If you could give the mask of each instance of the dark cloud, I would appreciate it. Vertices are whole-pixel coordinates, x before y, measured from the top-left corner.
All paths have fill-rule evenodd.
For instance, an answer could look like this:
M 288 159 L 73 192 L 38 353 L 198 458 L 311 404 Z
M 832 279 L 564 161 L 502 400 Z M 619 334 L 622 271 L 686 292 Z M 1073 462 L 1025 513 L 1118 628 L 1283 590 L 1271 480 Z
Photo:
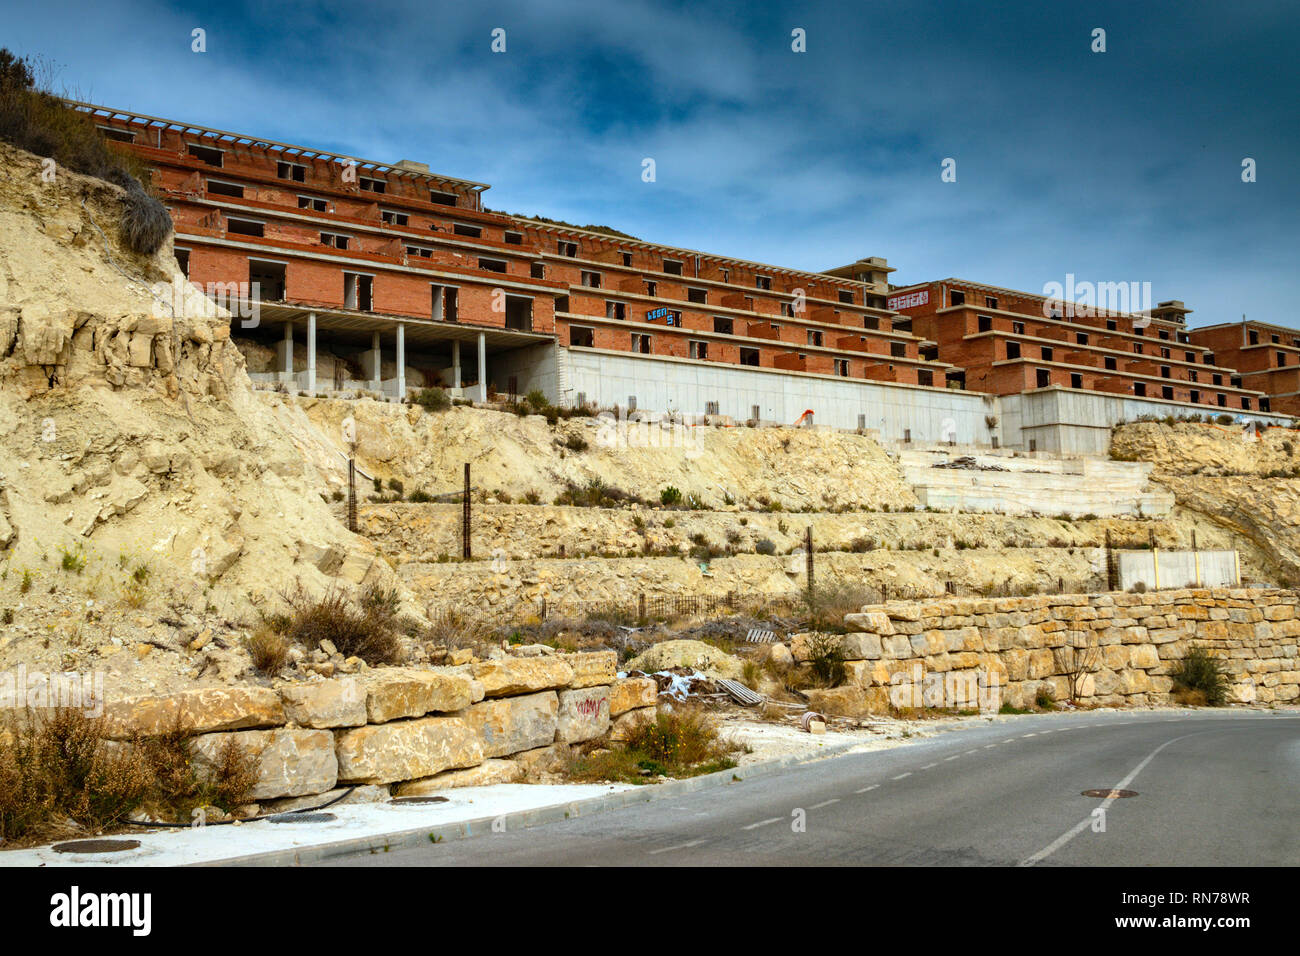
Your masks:
M 606 2 L 304 4 L 197 4 L 185 8 L 128 0 L 112 5 L 46 3 L 6 26 L 9 46 L 54 58 L 72 90 L 111 105 L 389 160 L 420 158 L 444 173 L 494 184 L 486 200 L 492 207 L 610 225 L 646 238 L 804 268 L 824 268 L 870 254 L 888 255 L 901 282 L 956 275 L 1032 291 L 1069 273 L 1096 281 L 1151 281 L 1155 297 L 1186 299 L 1196 323 L 1251 317 L 1294 323 L 1296 229 L 1299 75 L 1294 64 L 1300 21 L 1295 3 L 910 3 L 730 4 Z M 207 54 L 189 52 L 193 28 L 207 30 Z M 507 53 L 490 53 L 491 30 L 507 29 Z M 1242 158 L 1257 160 L 1259 182 L 1241 183 Z M 957 183 L 940 182 L 940 161 L 957 159 Z M 1107 52 L 1089 50 L 1094 27 L 1106 29 Z M 790 31 L 807 32 L 807 53 L 791 52 Z M 641 162 L 656 160 L 658 182 L 641 182 Z

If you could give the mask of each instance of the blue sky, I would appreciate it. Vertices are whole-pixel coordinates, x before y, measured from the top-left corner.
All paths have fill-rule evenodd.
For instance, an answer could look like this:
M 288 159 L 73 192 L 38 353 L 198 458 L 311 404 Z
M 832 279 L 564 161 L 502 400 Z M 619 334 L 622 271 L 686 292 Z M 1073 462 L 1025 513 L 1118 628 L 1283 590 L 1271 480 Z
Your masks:
M 887 256 L 900 283 L 955 276 L 1036 292 L 1051 281 L 1151 282 L 1154 299 L 1185 299 L 1193 325 L 1252 318 L 1300 326 L 1299 190 L 1300 6 L 1293 2 L 975 2 L 679 3 L 604 0 L 435 3 L 66 3 L 54 0 L 7 18 L 1 43 L 24 55 L 45 54 L 69 93 L 104 104 L 383 160 L 418 159 L 442 173 L 492 184 L 484 199 L 491 208 L 614 227 L 648 240 L 805 269 L 831 268 L 871 254 Z M 506 53 L 491 52 L 492 29 L 506 30 Z M 1257 161 L 1257 182 L 1240 181 L 1245 157 Z M 790 50 L 794 28 L 806 30 L 807 53 Z M 956 159 L 956 183 L 939 178 L 943 159 Z M 193 29 L 206 30 L 206 53 L 191 52 Z M 1106 30 L 1106 53 L 1092 53 L 1092 30 Z M 656 182 L 642 182 L 642 160 L 655 159 Z

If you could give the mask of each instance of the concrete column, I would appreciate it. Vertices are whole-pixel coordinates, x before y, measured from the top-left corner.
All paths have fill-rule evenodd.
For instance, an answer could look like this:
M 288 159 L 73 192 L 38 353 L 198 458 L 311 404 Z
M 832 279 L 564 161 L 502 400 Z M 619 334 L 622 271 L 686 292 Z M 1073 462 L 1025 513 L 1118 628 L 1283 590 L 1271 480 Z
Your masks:
M 452 365 L 453 376 L 452 387 L 456 389 L 461 389 L 461 372 L 460 343 L 459 339 L 452 342 Z
M 487 378 L 486 355 L 485 332 L 478 332 L 478 381 L 479 401 L 486 402 L 487 398 Z
M 282 378 L 291 379 L 293 371 L 293 329 L 292 322 L 285 322 L 284 327 L 284 338 L 277 346 L 277 358 Z
M 317 381 L 317 337 L 316 314 L 309 312 L 307 328 L 307 392 L 314 397 L 316 393 Z
M 371 380 L 373 387 L 377 387 L 381 380 L 382 369 L 381 356 L 381 343 L 380 332 L 377 330 L 372 333 L 372 347 L 370 355 L 371 359 Z
M 396 329 L 396 342 L 397 396 L 399 401 L 404 400 L 406 391 L 405 366 L 404 323 L 398 322 Z

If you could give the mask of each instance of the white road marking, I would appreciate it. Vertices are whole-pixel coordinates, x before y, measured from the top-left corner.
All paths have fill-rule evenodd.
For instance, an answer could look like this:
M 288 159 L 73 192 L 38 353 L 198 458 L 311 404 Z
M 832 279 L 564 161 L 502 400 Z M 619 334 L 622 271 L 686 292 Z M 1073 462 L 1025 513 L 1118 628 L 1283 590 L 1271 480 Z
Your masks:
M 807 808 L 811 810 L 822 808 L 833 804 L 839 802 L 839 798 L 833 798 Z
M 964 753 L 967 755 L 974 754 L 978 752 L 978 748 L 970 750 L 969 750 Z
M 1032 866 L 1051 855 L 1093 824 L 1094 819 L 1091 813 L 1081 821 L 1046 847 L 1021 862 L 1019 866 Z M 1153 750 L 1122 780 L 1111 789 L 1118 790 L 1127 788 L 1144 768 L 1151 762 L 1158 753 L 1171 744 L 1197 734 L 1188 734 L 1168 740 Z M 1112 796 L 1103 800 L 1099 807 L 1104 810 L 1109 808 L 1116 798 Z
M 868 792 L 878 788 L 878 784 L 874 784 L 855 791 L 855 793 L 860 794 Z
M 706 842 L 702 839 L 698 839 L 689 842 L 665 848 L 649 851 L 649 855 L 654 855 L 667 852 L 694 847 Z
M 911 776 L 911 772 L 906 772 L 892 778 L 893 781 L 901 780 L 907 777 Z
M 1022 739 L 1032 737 L 1037 735 L 1034 733 L 1028 733 L 1023 735 L 1022 734 Z
M 782 818 L 778 817 L 760 821 L 760 822 L 742 827 L 743 830 L 751 830 L 777 822 L 779 822 Z
M 944 758 L 944 762 L 946 762 L 954 760 L 959 759 L 962 754 L 957 754 Z
M 938 765 L 937 763 L 931 763 L 920 768 L 922 771 L 931 769 Z

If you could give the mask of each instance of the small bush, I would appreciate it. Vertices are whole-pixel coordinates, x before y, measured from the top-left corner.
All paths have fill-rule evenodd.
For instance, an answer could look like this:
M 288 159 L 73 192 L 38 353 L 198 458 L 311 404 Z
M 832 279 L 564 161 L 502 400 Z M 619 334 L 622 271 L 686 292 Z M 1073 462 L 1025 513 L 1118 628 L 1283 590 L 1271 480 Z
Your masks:
M 117 824 L 144 802 L 153 783 L 152 774 L 137 748 L 105 745 L 100 723 L 73 709 L 60 709 L 45 715 L 30 713 L 28 723 L 0 735 L 0 840 L 7 842 L 43 838 L 68 829 L 68 822 L 95 833 Z
M 680 504 L 683 498 L 681 491 L 674 486 L 668 486 L 660 491 L 660 501 L 662 505 L 669 506 Z
M 0 51 L 0 138 L 38 156 L 52 158 L 59 167 L 111 182 L 125 191 L 120 219 L 121 239 L 133 251 L 147 256 L 156 253 L 172 230 L 172 219 L 163 204 L 147 192 L 141 180 L 148 181 L 150 176 L 144 164 L 106 139 L 89 116 L 78 112 L 46 89 L 48 82 L 38 83 L 34 65 L 4 49 Z
M 819 633 L 812 636 L 808 641 L 809 662 L 815 682 L 821 687 L 835 687 L 843 683 L 847 674 L 839 638 L 832 634 Z
M 1206 704 L 1210 706 L 1223 706 L 1227 701 L 1228 681 L 1222 660 L 1211 655 L 1204 645 L 1193 645 L 1184 657 L 1175 667 L 1171 675 L 1176 686 L 1189 691 L 1203 693 Z
M 755 543 L 754 549 L 756 553 L 763 555 L 774 555 L 777 549 L 775 544 L 769 539 L 763 538 Z
M 577 452 L 584 452 L 588 450 L 589 444 L 581 435 L 571 434 L 565 440 L 563 444 L 566 449 Z
M 445 390 L 439 387 L 420 388 L 413 398 L 414 403 L 429 411 L 439 412 L 449 409 L 452 404 Z
M 640 784 L 661 776 L 687 777 L 735 767 L 737 762 L 731 755 L 741 748 L 719 737 L 709 715 L 701 710 L 686 706 L 675 706 L 670 710 L 661 710 L 654 719 L 636 727 L 624 744 L 590 754 L 577 760 L 569 773 L 576 780 L 595 780 L 610 779 Z
M 1044 683 L 1039 685 L 1035 693 L 1035 705 L 1040 709 L 1053 709 L 1055 706 L 1055 698 L 1052 688 L 1048 685 Z
M 415 503 L 428 503 L 434 501 L 434 496 L 426 492 L 421 489 L 417 489 L 408 496 L 408 501 Z
M 246 645 L 255 668 L 263 674 L 274 675 L 284 667 L 288 659 L 289 641 L 268 624 L 260 624 L 246 640 Z
M 328 639 L 344 657 L 357 656 L 370 665 L 398 662 L 401 655 L 401 647 L 396 630 L 397 594 L 372 585 L 365 590 L 355 602 L 333 587 L 318 598 L 311 598 L 300 588 L 282 596 L 292 609 L 291 618 L 286 634 L 291 639 L 313 648 Z
M 77 574 L 81 573 L 86 567 L 86 557 L 80 545 L 76 545 L 72 548 L 61 549 L 62 556 L 60 565 L 62 570 Z

